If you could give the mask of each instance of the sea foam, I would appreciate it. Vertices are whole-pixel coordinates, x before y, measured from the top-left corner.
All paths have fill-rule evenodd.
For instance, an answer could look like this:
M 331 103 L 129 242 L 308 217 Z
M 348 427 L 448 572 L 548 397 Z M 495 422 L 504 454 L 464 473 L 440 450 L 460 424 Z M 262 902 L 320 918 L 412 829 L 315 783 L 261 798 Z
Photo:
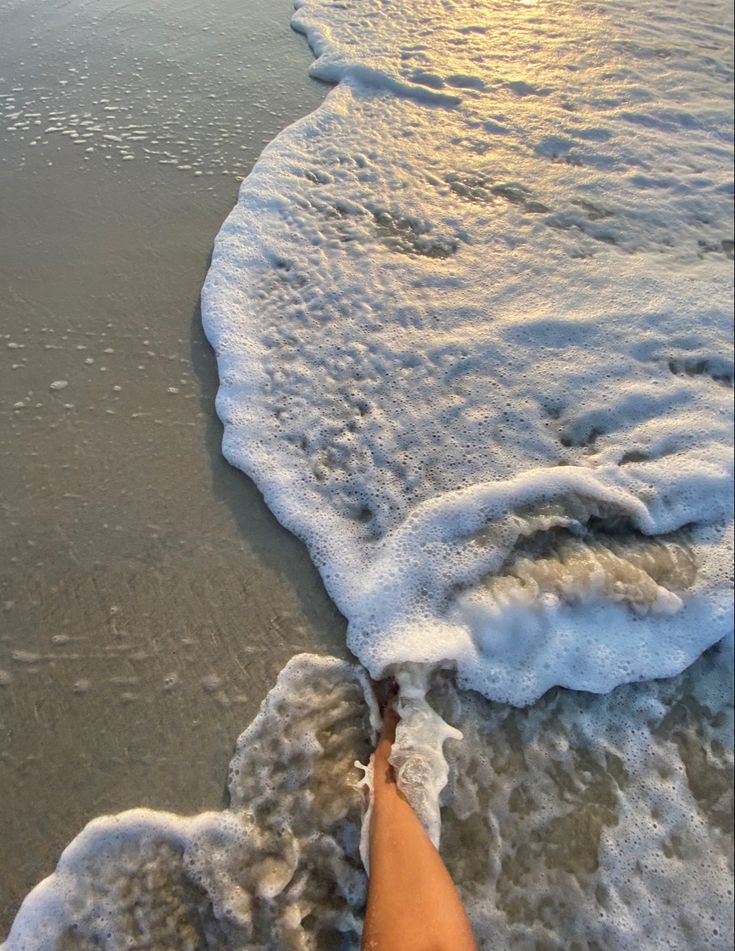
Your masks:
M 204 325 L 218 358 L 225 455 L 255 479 L 279 519 L 305 541 L 334 599 L 349 621 L 349 645 L 376 678 L 407 662 L 456 666 L 462 684 L 496 700 L 527 705 L 555 684 L 601 693 L 627 681 L 675 674 L 733 628 L 730 604 L 732 537 L 731 170 L 730 46 L 721 10 L 702 3 L 676 5 L 665 17 L 655 3 L 574 4 L 325 2 L 305 0 L 293 21 L 315 50 L 314 76 L 338 83 L 319 110 L 288 129 L 264 152 L 219 235 L 203 294 Z M 660 571 L 661 557 L 688 560 L 690 571 Z
M 609 694 L 591 697 L 568 691 L 551 692 L 530 709 L 486 702 L 479 694 L 458 689 L 451 673 L 436 675 L 429 683 L 404 677 L 417 807 L 422 809 L 422 726 L 440 717 L 456 726 L 445 748 L 448 784 L 444 795 L 442 853 L 467 907 L 480 947 L 523 951 L 608 948 L 617 951 L 724 951 L 731 947 L 732 715 L 727 712 L 732 677 L 731 646 L 714 649 L 678 678 L 621 687 Z M 284 669 L 253 724 L 241 735 L 229 772 L 230 807 L 190 818 L 142 809 L 94 820 L 64 852 L 54 873 L 27 896 L 3 949 L 7 951 L 123 951 L 134 948 L 228 951 L 358 951 L 367 884 L 359 853 L 364 794 L 355 760 L 365 760 L 374 742 L 374 705 L 361 668 L 332 659 L 299 655 Z
M 361 924 L 355 914 L 364 906 L 366 882 L 358 850 L 363 804 L 355 758 L 367 759 L 374 734 L 371 724 L 372 694 L 366 687 L 364 673 L 352 665 L 333 659 L 300 655 L 287 664 L 251 726 L 241 735 L 229 770 L 229 809 L 187 817 L 142 808 L 96 819 L 65 849 L 54 872 L 27 896 L 3 947 L 4 951 L 29 951 L 103 948 L 107 951 L 135 948 L 227 951 L 272 948 L 300 951 L 356 946 Z

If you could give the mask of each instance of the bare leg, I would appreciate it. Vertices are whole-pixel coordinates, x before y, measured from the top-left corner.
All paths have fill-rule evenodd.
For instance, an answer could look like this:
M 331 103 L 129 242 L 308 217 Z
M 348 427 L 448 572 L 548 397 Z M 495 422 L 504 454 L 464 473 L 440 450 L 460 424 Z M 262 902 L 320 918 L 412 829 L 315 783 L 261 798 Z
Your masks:
M 393 768 L 388 761 L 398 719 L 391 702 L 385 712 L 382 732 L 374 757 L 374 803 L 370 833 L 370 874 L 368 900 L 362 943 L 363 951 L 477 951 L 470 924 L 457 891 L 442 860 L 411 807 L 398 790 Z

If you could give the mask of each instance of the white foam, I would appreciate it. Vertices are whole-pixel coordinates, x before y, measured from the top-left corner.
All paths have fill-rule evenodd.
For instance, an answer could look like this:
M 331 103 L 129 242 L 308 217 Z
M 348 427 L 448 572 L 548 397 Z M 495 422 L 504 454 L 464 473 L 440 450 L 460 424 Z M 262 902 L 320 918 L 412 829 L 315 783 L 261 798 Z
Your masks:
M 731 235 L 731 107 L 725 82 L 729 62 L 722 8 L 682 2 L 664 19 L 653 2 L 590 6 L 518 4 L 426 3 L 344 5 L 304 0 L 294 21 L 317 53 L 314 75 L 339 83 L 318 111 L 285 131 L 263 154 L 219 236 L 203 295 L 204 324 L 218 358 L 225 455 L 256 480 L 278 519 L 305 540 L 336 603 L 349 620 L 349 644 L 375 677 L 401 663 L 456 663 L 463 683 L 495 699 L 527 704 L 555 684 L 603 692 L 627 680 L 672 675 L 731 630 L 732 474 Z M 595 505 L 605 519 L 627 517 L 629 534 L 658 535 L 694 525 L 689 538 L 700 569 L 684 592 L 659 586 L 648 614 L 603 593 L 574 600 L 551 596 L 523 606 L 488 600 L 481 580 L 499 569 L 530 531 L 586 533 Z M 557 519 L 543 529 L 538 520 L 551 505 Z
M 592 697 L 561 690 L 524 710 L 496 704 L 457 688 L 447 673 L 425 680 L 401 671 L 405 736 L 397 738 L 397 762 L 411 795 L 426 790 L 424 766 L 435 762 L 443 740 L 436 728 L 438 710 L 456 740 L 445 745 L 442 852 L 468 910 L 480 947 L 530 951 L 536 948 L 721 951 L 731 947 L 731 810 L 732 732 L 730 647 L 702 657 L 691 670 L 672 680 L 623 687 L 608 695 Z M 189 818 L 142 809 L 94 820 L 65 851 L 54 873 L 27 896 L 2 951 L 60 951 L 72 948 L 226 949 L 358 950 L 367 887 L 358 852 L 363 798 L 354 759 L 364 760 L 373 745 L 372 700 L 359 669 L 338 660 L 300 655 L 285 668 L 252 725 L 241 736 L 230 769 L 230 808 Z M 401 758 L 412 748 L 417 770 Z
M 358 852 L 363 803 L 354 759 L 366 759 L 375 736 L 369 721 L 374 702 L 360 670 L 336 659 L 299 655 L 287 665 L 254 721 L 241 736 L 230 769 L 230 808 L 189 818 L 142 808 L 93 820 L 64 851 L 54 872 L 26 897 L 2 951 L 42 951 L 95 947 L 115 951 L 132 947 L 194 949 L 254 948 L 268 946 L 305 951 L 334 946 L 336 939 L 356 948 L 361 924 L 355 916 L 365 901 L 365 878 Z
M 672 680 L 622 687 L 607 695 L 594 697 L 561 690 L 526 711 L 486 703 L 474 695 L 455 692 L 451 684 L 431 695 L 439 710 L 463 731 L 464 742 L 447 747 L 452 781 L 443 818 L 443 852 L 467 902 L 481 948 L 547 948 L 674 949 L 726 949 L 732 946 L 731 804 L 732 724 L 730 645 L 704 657 L 685 674 Z

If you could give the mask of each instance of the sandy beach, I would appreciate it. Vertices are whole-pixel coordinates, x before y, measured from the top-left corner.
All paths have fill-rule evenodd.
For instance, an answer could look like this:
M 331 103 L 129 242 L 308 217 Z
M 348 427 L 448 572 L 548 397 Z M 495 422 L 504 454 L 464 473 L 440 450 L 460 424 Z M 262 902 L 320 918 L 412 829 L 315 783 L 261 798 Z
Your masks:
M 3 286 L 0 390 L 3 530 L 0 648 L 0 934 L 5 934 L 25 893 L 53 868 L 64 845 L 94 816 L 139 804 L 190 812 L 221 806 L 231 747 L 286 661 L 299 649 L 344 654 L 344 622 L 325 594 L 303 547 L 272 518 L 253 484 L 226 464 L 220 453 L 221 428 L 214 411 L 216 365 L 200 326 L 198 299 L 214 236 L 235 200 L 239 183 L 267 142 L 282 128 L 320 102 L 326 88 L 305 76 L 312 57 L 303 39 L 289 29 L 290 3 L 221 2 L 207 10 L 176 4 L 87 5 L 76 2 L 4 3 L 0 9 L 2 148 L 0 154 L 0 280 Z

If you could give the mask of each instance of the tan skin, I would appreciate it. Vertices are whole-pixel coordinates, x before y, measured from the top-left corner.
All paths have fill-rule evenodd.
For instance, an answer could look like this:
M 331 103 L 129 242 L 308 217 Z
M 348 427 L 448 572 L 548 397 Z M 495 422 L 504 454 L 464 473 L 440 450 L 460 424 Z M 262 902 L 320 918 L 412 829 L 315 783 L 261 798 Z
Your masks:
M 398 789 L 394 770 L 388 761 L 399 718 L 390 702 L 385 712 L 381 736 L 374 756 L 374 802 L 370 833 L 370 873 L 368 899 L 361 951 L 478 951 L 470 924 L 455 886 L 440 856 L 411 807 Z

